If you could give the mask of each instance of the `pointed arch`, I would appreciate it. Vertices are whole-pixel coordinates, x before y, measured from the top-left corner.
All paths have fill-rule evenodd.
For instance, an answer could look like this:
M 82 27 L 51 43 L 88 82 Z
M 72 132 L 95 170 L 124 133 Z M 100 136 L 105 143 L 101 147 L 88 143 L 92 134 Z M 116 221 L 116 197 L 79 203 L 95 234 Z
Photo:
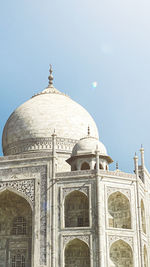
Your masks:
M 65 227 L 85 227 L 89 226 L 89 200 L 87 196 L 83 193 L 77 190 L 75 190 L 67 195 L 65 199 L 64 205 L 65 217 L 64 215 L 65 221 Z
M 120 267 L 133 267 L 133 253 L 131 248 L 128 243 L 127 243 L 122 240 L 118 240 L 111 245 L 110 250 L 110 260 L 112 264 L 111 266 Z
M 13 193 L 21 197 L 26 200 L 29 204 L 32 210 L 33 210 L 33 203 L 32 203 L 30 198 L 25 194 L 23 192 L 16 190 L 14 187 L 8 186 L 6 187 L 5 187 L 1 189 L 0 190 L 0 194 L 6 191 L 12 192 Z
M 146 235 L 146 224 L 145 213 L 145 209 L 143 200 L 141 198 L 141 214 L 142 228 L 143 231 Z
M 108 199 L 108 204 L 109 222 L 109 227 L 131 229 L 131 218 L 130 203 L 128 199 L 125 195 L 118 191 L 116 192 L 111 194 Z
M 0 257 L 0 264 L 3 266 L 7 266 L 9 262 L 10 267 L 16 266 L 17 262 L 21 262 L 25 265 L 18 265 L 21 266 L 26 266 L 31 267 L 31 254 L 32 232 L 32 210 L 30 205 L 28 201 L 20 195 L 15 193 L 10 190 L 3 190 L 0 194 L 0 223 L 1 227 L 0 232 L 0 255 L 7 255 L 10 257 Z M 24 247 L 24 251 L 23 252 L 19 250 L 20 245 Z
M 87 244 L 79 239 L 77 238 L 76 238 L 72 240 L 66 245 L 65 252 L 65 267 L 76 267 L 74 266 L 83 267 L 90 267 L 90 250 Z
M 90 169 L 90 167 L 89 163 L 85 162 L 84 161 L 81 165 L 81 170 L 86 170 Z

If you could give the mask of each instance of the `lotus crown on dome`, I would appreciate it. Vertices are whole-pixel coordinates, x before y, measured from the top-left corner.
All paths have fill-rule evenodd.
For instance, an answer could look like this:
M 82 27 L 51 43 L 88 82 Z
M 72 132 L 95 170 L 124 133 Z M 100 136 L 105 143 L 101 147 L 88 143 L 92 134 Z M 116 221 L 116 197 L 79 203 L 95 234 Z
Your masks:
M 58 94 L 63 95 L 69 97 L 68 95 L 62 92 L 61 92 L 52 85 L 49 86 L 43 90 L 43 91 L 36 94 L 31 97 L 34 97 L 39 95 L 48 94 Z

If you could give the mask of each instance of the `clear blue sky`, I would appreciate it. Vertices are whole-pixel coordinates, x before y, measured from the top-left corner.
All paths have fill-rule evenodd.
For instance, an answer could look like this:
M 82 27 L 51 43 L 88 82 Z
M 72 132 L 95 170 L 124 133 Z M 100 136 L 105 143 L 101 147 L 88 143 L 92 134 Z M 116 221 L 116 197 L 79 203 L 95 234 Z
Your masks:
M 48 74 L 49 62 L 53 65 L 55 81 L 55 87 L 65 92 L 89 111 L 96 121 L 100 135 L 100 139 L 106 146 L 114 161 L 119 161 L 119 168 L 124 171 L 133 172 L 133 158 L 135 151 L 138 151 L 142 142 L 145 149 L 145 159 L 147 168 L 150 169 L 150 74 L 150 18 L 149 14 L 150 6 L 149 0 L 75 0 L 12 0 L 5 0 L 0 3 L 0 132 L 2 136 L 2 130 L 6 121 L 13 110 L 19 105 L 27 100 L 35 93 L 45 88 L 48 82 L 47 78 Z M 95 80 L 98 84 L 96 88 L 91 87 Z

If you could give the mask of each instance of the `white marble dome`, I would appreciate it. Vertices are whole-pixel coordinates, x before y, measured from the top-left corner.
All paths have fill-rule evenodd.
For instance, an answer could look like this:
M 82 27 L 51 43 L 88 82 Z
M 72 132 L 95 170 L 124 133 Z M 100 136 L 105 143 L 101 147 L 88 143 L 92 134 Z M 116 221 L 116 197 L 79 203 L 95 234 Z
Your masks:
M 95 154 L 95 151 L 98 150 L 101 156 L 102 155 L 107 156 L 107 151 L 105 147 L 102 142 L 100 142 L 97 138 L 90 136 L 86 136 L 86 137 L 79 140 L 75 145 L 72 151 L 72 157 L 80 155 L 89 154 Z
M 87 132 L 87 127 L 90 126 L 91 131 L 91 135 L 98 139 L 98 132 L 97 127 L 93 119 L 89 113 L 80 105 L 64 94 L 60 92 L 51 85 L 40 93 L 33 97 L 29 100 L 17 108 L 11 115 L 5 125 L 3 132 L 3 136 L 2 140 L 3 150 L 4 155 L 17 154 L 32 151 L 44 149 L 51 148 L 51 145 L 47 146 L 46 140 L 51 137 L 55 129 L 56 134 L 60 139 L 59 143 L 64 142 L 60 138 L 68 140 L 77 140 L 86 136 Z M 68 142 L 66 146 L 70 146 Z M 41 139 L 43 143 L 41 145 Z M 69 149 L 72 151 L 72 148 Z

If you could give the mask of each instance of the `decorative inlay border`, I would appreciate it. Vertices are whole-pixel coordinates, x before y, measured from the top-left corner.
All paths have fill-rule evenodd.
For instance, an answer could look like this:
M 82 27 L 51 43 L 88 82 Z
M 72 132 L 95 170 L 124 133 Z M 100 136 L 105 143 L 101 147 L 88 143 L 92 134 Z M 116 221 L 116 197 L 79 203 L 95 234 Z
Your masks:
M 66 172 L 62 172 L 56 173 L 56 177 L 60 178 L 65 177 L 72 177 L 76 176 L 91 175 L 95 175 L 96 171 L 97 170 L 81 170 L 83 171 L 78 171 Z
M 4 154 L 5 156 L 9 155 L 13 155 L 22 153 L 30 151 L 30 152 L 38 150 L 52 150 L 52 138 L 50 137 L 46 137 L 48 138 L 37 138 L 29 139 L 21 141 L 16 142 L 5 147 L 4 148 Z M 79 141 L 77 140 L 66 138 L 64 138 L 56 137 L 56 150 L 63 151 L 65 151 L 71 153 L 72 151 L 73 146 Z
M 110 171 L 103 170 L 99 170 L 99 175 L 105 177 L 114 177 L 131 179 L 135 179 L 135 174 L 126 173 L 122 172 Z M 59 178 L 66 177 L 78 176 L 82 175 L 82 176 L 87 174 L 91 174 L 95 175 L 96 171 L 97 170 L 84 170 L 82 171 L 65 172 L 60 172 L 55 175 Z

